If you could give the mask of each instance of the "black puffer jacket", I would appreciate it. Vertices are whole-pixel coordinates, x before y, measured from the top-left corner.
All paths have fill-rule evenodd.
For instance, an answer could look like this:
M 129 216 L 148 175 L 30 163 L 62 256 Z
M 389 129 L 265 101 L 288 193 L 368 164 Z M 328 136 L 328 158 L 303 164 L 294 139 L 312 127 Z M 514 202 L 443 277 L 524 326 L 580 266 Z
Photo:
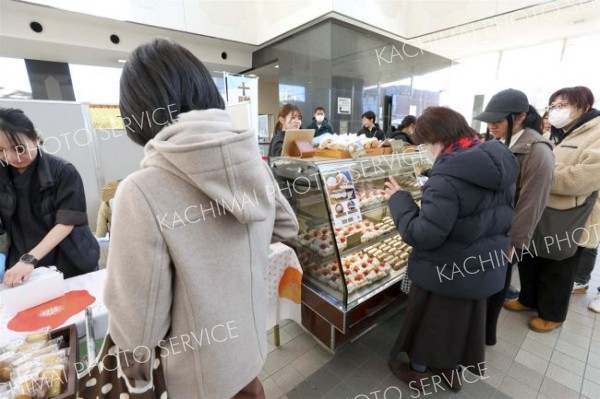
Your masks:
M 395 223 L 403 240 L 413 247 L 408 266 L 408 273 L 414 284 L 426 290 L 445 297 L 472 299 L 483 299 L 501 290 L 505 282 L 506 259 L 510 245 L 509 233 L 514 213 L 514 194 L 519 167 L 516 159 L 507 147 L 494 140 L 468 149 L 439 156 L 428 174 L 429 178 L 424 188 L 421 210 L 408 192 L 399 192 L 390 197 L 389 206 Z
M 68 278 L 97 270 L 100 253 L 99 244 L 91 232 L 87 219 L 85 194 L 81 177 L 73 165 L 58 157 L 41 152 L 38 157 L 36 174 L 32 181 L 31 198 L 32 203 L 37 204 L 37 211 L 41 218 L 41 222 L 49 232 L 56 224 L 74 225 L 74 229 L 57 247 L 58 251 L 55 266 Z M 11 226 L 17 205 L 17 195 L 9 173 L 8 167 L 0 167 L 0 218 L 2 225 L 0 233 L 5 230 L 9 240 L 11 237 Z M 11 267 L 18 261 L 18 257 L 23 254 L 17 254 L 13 257 L 7 256 L 7 268 Z

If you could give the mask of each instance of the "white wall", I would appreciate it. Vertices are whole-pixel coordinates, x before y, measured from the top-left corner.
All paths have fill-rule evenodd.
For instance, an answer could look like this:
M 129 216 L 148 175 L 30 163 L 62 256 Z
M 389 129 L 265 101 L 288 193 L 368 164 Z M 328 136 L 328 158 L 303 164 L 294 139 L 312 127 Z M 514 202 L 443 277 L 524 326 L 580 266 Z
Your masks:
M 273 117 L 269 121 L 269 133 L 273 132 L 274 125 L 274 121 L 279 112 L 279 89 L 278 82 L 266 82 L 259 79 L 259 85 L 258 92 L 259 98 L 258 102 L 259 106 L 259 114 L 269 114 Z

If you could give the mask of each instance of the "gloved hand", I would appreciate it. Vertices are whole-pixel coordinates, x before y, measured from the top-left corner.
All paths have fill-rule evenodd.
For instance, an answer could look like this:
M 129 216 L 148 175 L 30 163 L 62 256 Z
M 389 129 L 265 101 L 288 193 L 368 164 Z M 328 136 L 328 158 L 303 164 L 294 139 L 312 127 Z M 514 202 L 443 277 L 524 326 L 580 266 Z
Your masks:
M 5 269 L 6 265 L 6 255 L 1 253 L 0 254 L 0 283 L 2 283 L 4 276 Z

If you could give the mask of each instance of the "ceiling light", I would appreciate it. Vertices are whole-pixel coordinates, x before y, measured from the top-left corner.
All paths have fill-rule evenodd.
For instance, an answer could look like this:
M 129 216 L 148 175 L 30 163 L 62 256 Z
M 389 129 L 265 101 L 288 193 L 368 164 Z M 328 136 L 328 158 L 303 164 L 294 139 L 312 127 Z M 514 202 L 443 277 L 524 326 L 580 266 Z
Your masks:
M 118 59 L 119 64 L 120 63 L 124 63 L 123 64 L 127 62 L 127 60 L 123 59 Z
M 278 69 L 279 67 L 279 65 L 275 65 L 274 68 Z

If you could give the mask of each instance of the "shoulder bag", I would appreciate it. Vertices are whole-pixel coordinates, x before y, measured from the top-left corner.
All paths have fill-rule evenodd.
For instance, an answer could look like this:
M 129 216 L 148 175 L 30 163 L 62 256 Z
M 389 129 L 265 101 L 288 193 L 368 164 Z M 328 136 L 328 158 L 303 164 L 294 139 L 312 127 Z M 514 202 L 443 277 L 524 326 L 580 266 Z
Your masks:
M 159 348 L 148 349 L 151 372 L 149 381 L 144 381 L 141 386 L 126 376 L 122 370 L 128 366 L 124 362 L 135 362 L 135 358 L 131 356 L 131 352 L 125 352 L 119 349 L 113 341 L 109 333 L 107 334 L 95 364 L 83 373 L 78 375 L 78 391 L 77 398 L 134 399 L 168 399 Z M 134 367 L 137 365 L 133 363 L 129 365 Z M 147 359 L 139 359 L 145 362 Z
M 541 218 L 534 232 L 532 240 L 534 254 L 539 257 L 558 261 L 566 259 L 575 255 L 582 238 L 587 220 L 593 209 L 596 203 L 598 195 L 598 190 L 587 197 L 583 204 L 572 208 L 562 210 L 549 207 L 545 207 Z M 592 234 L 592 232 L 587 232 L 587 234 Z

